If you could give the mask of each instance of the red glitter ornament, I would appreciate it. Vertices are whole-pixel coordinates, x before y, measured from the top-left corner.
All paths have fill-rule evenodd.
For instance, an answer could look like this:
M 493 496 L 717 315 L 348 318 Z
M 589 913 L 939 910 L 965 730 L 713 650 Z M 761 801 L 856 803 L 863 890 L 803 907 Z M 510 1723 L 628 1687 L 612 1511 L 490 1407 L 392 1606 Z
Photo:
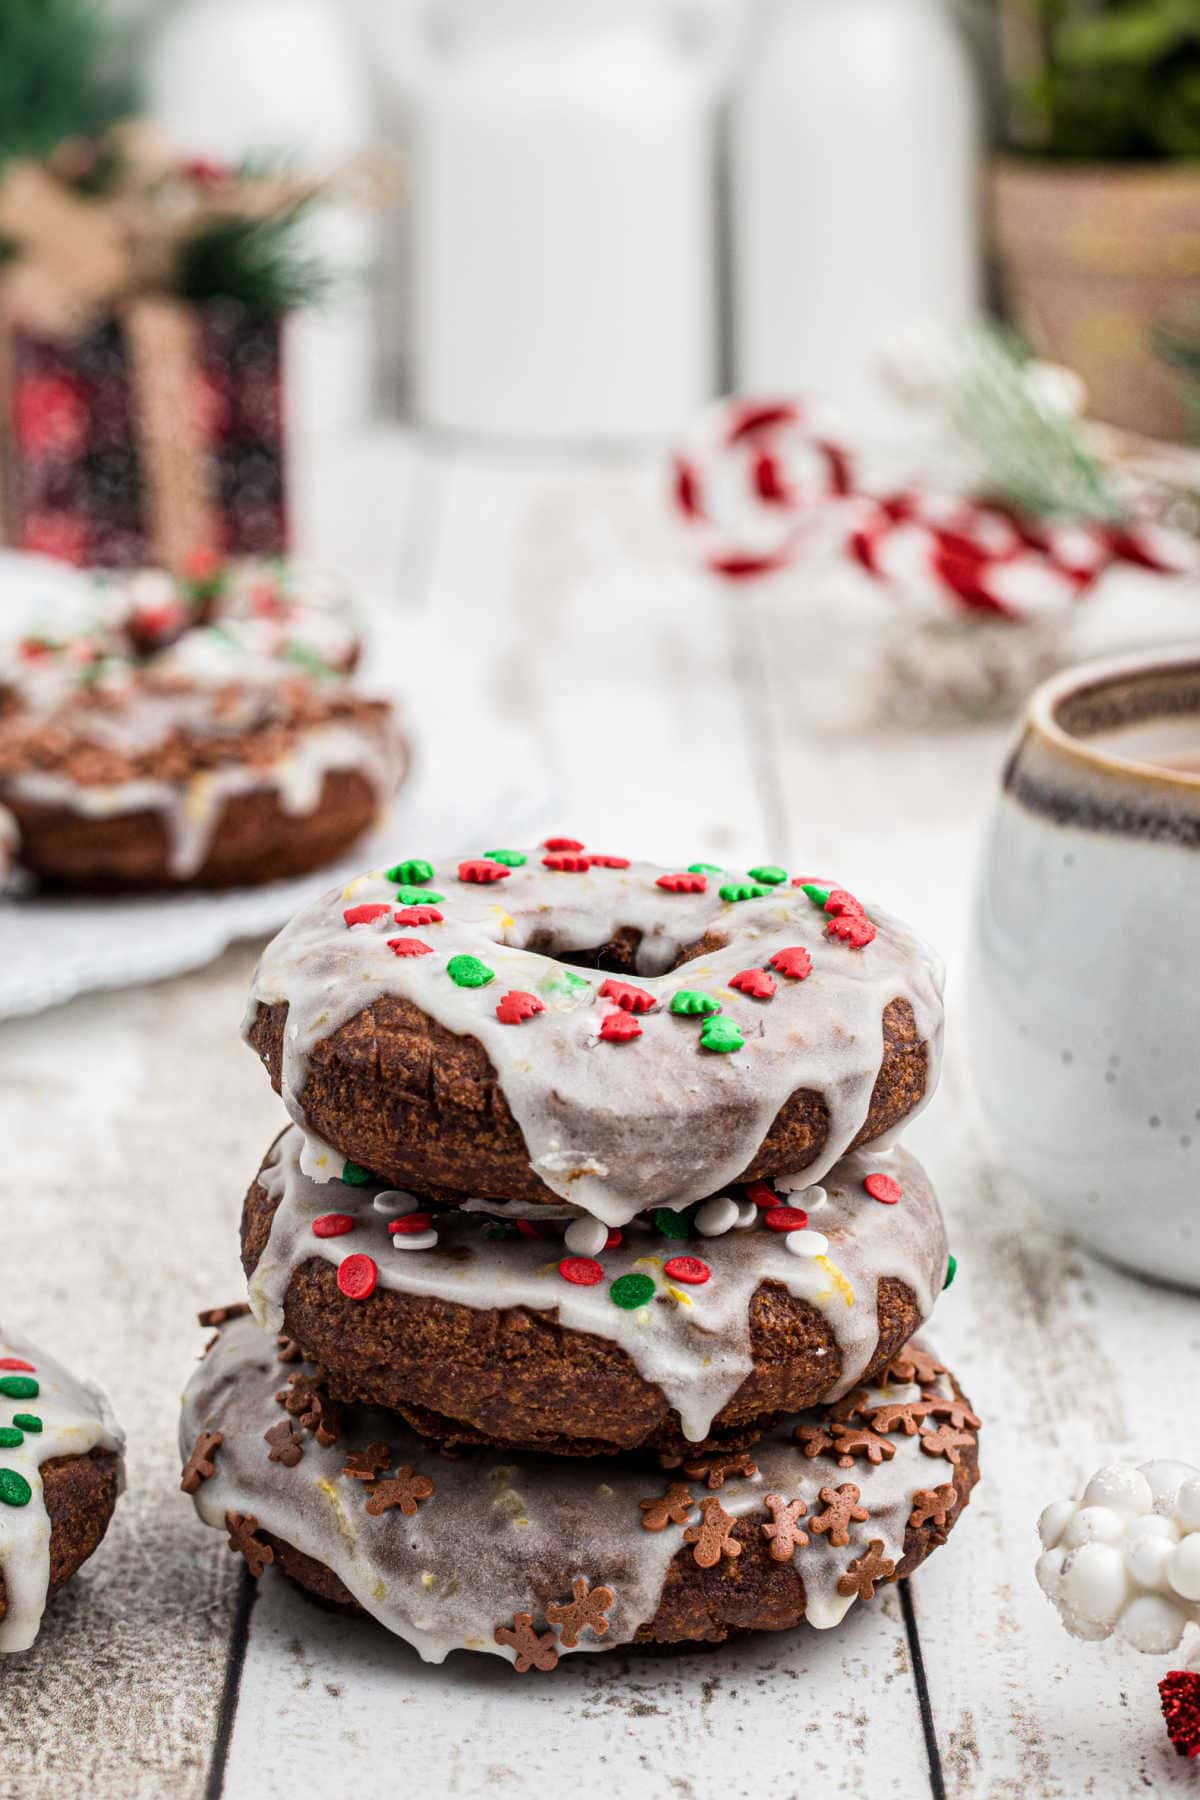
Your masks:
M 876 928 L 865 915 L 849 912 L 845 912 L 830 918 L 826 931 L 829 938 L 843 941 L 855 948 L 862 948 L 872 942 L 876 935 Z
M 664 1273 L 668 1278 L 686 1285 L 702 1285 L 710 1279 L 711 1271 L 707 1264 L 698 1258 L 684 1255 L 671 1258 L 664 1264 Z
M 789 979 L 798 980 L 806 979 L 812 970 L 811 956 L 805 948 L 800 946 L 781 948 L 773 954 L 768 960 L 770 966 Z
M 612 1001 L 624 1011 L 632 1013 L 647 1013 L 657 1004 L 656 997 L 648 991 L 633 984 L 610 978 L 605 980 L 599 989 L 599 996 Z
M 585 846 L 582 842 L 569 837 L 552 837 L 543 841 L 543 848 L 552 852 L 578 852 L 583 850 Z
M 602 1021 L 598 1035 L 603 1041 L 616 1042 L 629 1041 L 642 1035 L 642 1027 L 638 1020 L 627 1013 L 618 1010 L 607 1014 Z
M 764 1214 L 763 1222 L 768 1229 L 782 1233 L 806 1229 L 808 1225 L 808 1213 L 802 1209 L 784 1205 L 776 1205 Z
M 337 1281 L 339 1289 L 347 1298 L 360 1301 L 370 1296 L 377 1284 L 378 1270 L 373 1258 L 363 1253 L 354 1253 L 344 1259 L 338 1267 Z
M 1200 1757 L 1200 1672 L 1177 1670 L 1168 1673 L 1158 1684 L 1163 1714 L 1170 1740 L 1179 1755 L 1191 1758 Z
M 9 1371 L 17 1371 L 31 1373 L 35 1372 L 35 1366 L 29 1362 L 20 1358 L 11 1356 L 0 1358 L 0 1370 Z
M 730 987 L 757 999 L 766 1000 L 772 999 L 776 991 L 776 983 L 768 973 L 761 969 L 748 969 L 735 974 L 728 983 Z
M 406 957 L 419 956 L 432 953 L 432 947 L 417 938 L 395 938 L 387 940 L 387 946 L 397 957 Z
M 744 1191 L 746 1198 L 752 1201 L 757 1207 L 765 1209 L 777 1207 L 780 1203 L 777 1193 L 766 1183 L 762 1181 L 756 1181 L 745 1184 Z
M 504 864 L 483 859 L 463 861 L 458 867 L 458 878 L 465 882 L 477 884 L 490 884 L 508 878 L 513 871 Z
M 543 865 L 554 871 L 583 873 L 588 871 L 591 865 L 588 856 L 574 853 L 551 853 L 542 858 Z
M 318 1238 L 333 1238 L 346 1234 L 354 1229 L 356 1221 L 353 1216 L 341 1213 L 330 1213 L 317 1217 L 312 1221 L 311 1230 Z
M 621 870 L 631 867 L 630 859 L 622 856 L 588 853 L 588 861 L 590 866 Z
M 436 906 L 422 904 L 396 910 L 393 915 L 394 923 L 401 926 L 419 926 L 443 922 L 444 916 Z
M 591 1258 L 581 1257 L 568 1257 L 559 1262 L 558 1271 L 561 1277 L 574 1285 L 591 1286 L 599 1284 L 604 1278 L 604 1271 L 600 1263 Z
M 496 1006 L 496 1016 L 502 1024 L 517 1025 L 544 1011 L 544 1002 L 533 994 L 518 990 L 511 990 L 504 995 Z
M 872 1173 L 865 1178 L 864 1185 L 866 1192 L 879 1203 L 887 1205 L 896 1205 L 903 1198 L 903 1189 L 895 1179 L 885 1173 Z
M 656 880 L 656 886 L 670 892 L 687 893 L 705 893 L 707 888 L 707 878 L 703 873 L 687 871 L 662 874 Z
M 345 923 L 348 928 L 369 924 L 387 915 L 391 908 L 385 904 L 366 903 L 347 908 L 343 914 Z
M 387 1230 L 390 1235 L 414 1235 L 431 1228 L 433 1221 L 431 1213 L 418 1211 L 398 1217 L 388 1223 Z

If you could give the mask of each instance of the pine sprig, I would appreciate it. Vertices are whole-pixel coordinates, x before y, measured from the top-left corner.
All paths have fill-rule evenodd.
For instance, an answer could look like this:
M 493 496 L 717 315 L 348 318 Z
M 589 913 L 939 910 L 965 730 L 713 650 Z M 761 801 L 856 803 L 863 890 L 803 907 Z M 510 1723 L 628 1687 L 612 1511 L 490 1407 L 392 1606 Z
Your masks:
M 137 96 L 122 53 L 123 40 L 95 0 L 2 0 L 0 7 L 0 163 L 14 156 L 46 156 L 67 137 L 94 137 L 134 109 Z
M 222 299 L 238 302 L 253 316 L 275 317 L 290 310 L 313 305 L 326 296 L 335 279 L 326 264 L 303 251 L 300 240 L 302 223 L 310 209 L 304 204 L 268 218 L 230 218 L 220 220 L 188 239 L 180 249 L 175 286 L 181 296 L 196 304 Z

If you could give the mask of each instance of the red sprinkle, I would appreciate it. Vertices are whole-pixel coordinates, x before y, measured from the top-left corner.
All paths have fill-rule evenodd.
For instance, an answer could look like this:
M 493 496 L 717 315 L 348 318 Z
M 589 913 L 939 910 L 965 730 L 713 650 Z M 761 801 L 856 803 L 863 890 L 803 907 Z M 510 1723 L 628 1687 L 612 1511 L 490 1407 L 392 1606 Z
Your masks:
M 617 1228 L 610 1228 L 608 1234 L 604 1248 L 608 1250 L 618 1247 L 623 1243 L 623 1234 L 621 1230 Z
M 664 1266 L 664 1274 L 669 1278 L 687 1285 L 701 1285 L 710 1279 L 711 1271 L 707 1264 L 695 1257 L 685 1255 L 669 1259 Z
M 766 1183 L 762 1181 L 755 1181 L 744 1185 L 744 1192 L 747 1199 L 751 1200 L 758 1208 L 777 1208 L 780 1204 L 778 1194 Z
M 418 926 L 443 922 L 444 916 L 437 907 L 430 905 L 418 905 L 399 909 L 393 913 L 394 923 L 401 926 Z
M 631 866 L 630 859 L 620 856 L 589 853 L 588 858 L 589 864 L 593 866 L 614 869 L 626 869 Z
M 35 1372 L 35 1365 L 18 1357 L 5 1357 L 0 1359 L 0 1370 L 30 1372 Z
M 864 1186 L 868 1194 L 881 1204 L 895 1205 L 903 1198 L 903 1189 L 895 1179 L 885 1173 L 872 1173 L 865 1178 Z
M 644 1013 L 650 1011 L 656 1004 L 656 997 L 648 991 L 635 985 L 611 978 L 605 980 L 599 989 L 599 996 L 610 1000 L 625 1011 L 633 1013 Z
M 518 990 L 511 990 L 504 995 L 496 1006 L 496 1015 L 501 1023 L 515 1025 L 523 1022 L 545 1010 L 544 1002 L 533 994 Z
M 395 1218 L 388 1223 L 387 1229 L 390 1235 L 414 1235 L 431 1228 L 433 1221 L 432 1215 L 427 1212 L 415 1212 Z
M 604 1279 L 604 1271 L 600 1263 L 591 1258 L 581 1257 L 568 1257 L 559 1262 L 558 1268 L 559 1274 L 566 1280 L 574 1285 L 591 1286 L 596 1285 Z
M 869 944 L 876 936 L 876 928 L 865 915 L 847 912 L 830 918 L 826 931 L 829 937 L 843 941 L 855 948 L 862 948 Z
M 657 877 L 656 886 L 671 892 L 688 893 L 704 893 L 707 888 L 707 878 L 703 873 L 689 872 L 668 873 Z
M 356 1221 L 353 1216 L 340 1213 L 331 1213 L 317 1217 L 312 1221 L 311 1230 L 318 1238 L 331 1238 L 343 1235 L 354 1229 Z
M 603 1041 L 623 1042 L 642 1036 L 642 1027 L 638 1020 L 625 1012 L 618 1010 L 605 1015 L 600 1027 L 599 1036 Z
M 783 1233 L 808 1228 L 808 1213 L 802 1209 L 784 1205 L 777 1205 L 764 1214 L 764 1224 L 771 1230 Z
M 776 993 L 776 983 L 768 973 L 761 969 L 749 969 L 740 972 L 731 978 L 729 987 L 761 1000 L 770 1000 Z
M 532 1220 L 522 1218 L 515 1220 L 516 1227 L 519 1234 L 528 1239 L 542 1239 L 547 1235 L 546 1228 Z
M 828 895 L 824 910 L 831 915 L 853 914 L 865 917 L 865 909 L 860 901 L 848 891 L 840 889 L 831 889 Z
M 375 1290 L 378 1276 L 377 1266 L 372 1257 L 363 1253 L 355 1253 L 346 1257 L 339 1265 L 337 1279 L 339 1289 L 345 1296 L 354 1300 L 366 1299 Z
M 800 945 L 777 950 L 769 959 L 769 964 L 781 974 L 791 979 L 798 980 L 806 979 L 812 970 L 812 961 L 809 952 Z
M 1200 1672 L 1192 1670 L 1176 1670 L 1168 1673 L 1157 1685 L 1169 1739 L 1179 1756 L 1200 1758 Z
M 346 909 L 343 915 L 345 923 L 348 928 L 371 923 L 385 916 L 391 910 L 387 904 L 365 903 Z
M 387 946 L 397 957 L 406 957 L 419 956 L 432 953 L 432 947 L 417 938 L 396 938 L 387 940 Z
M 542 859 L 543 865 L 550 869 L 560 872 L 588 872 L 591 865 L 589 856 L 572 853 L 555 853 L 546 855 Z
M 458 878 L 465 882 L 480 884 L 490 884 L 509 877 L 513 871 L 506 865 L 483 859 L 464 861 L 458 865 Z
M 584 846 L 582 842 L 569 837 L 550 837 L 543 841 L 543 848 L 552 852 L 564 851 L 569 852 L 576 852 L 584 850 Z

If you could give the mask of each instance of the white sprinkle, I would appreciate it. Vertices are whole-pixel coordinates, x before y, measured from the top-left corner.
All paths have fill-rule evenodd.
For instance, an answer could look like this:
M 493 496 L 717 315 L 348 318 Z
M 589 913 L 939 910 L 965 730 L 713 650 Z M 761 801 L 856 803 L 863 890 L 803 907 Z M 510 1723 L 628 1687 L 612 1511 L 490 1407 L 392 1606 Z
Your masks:
M 724 1234 L 737 1225 L 739 1217 L 738 1204 L 730 1196 L 717 1196 L 705 1202 L 694 1215 L 694 1223 L 699 1234 L 705 1237 L 716 1237 Z
M 575 1254 L 593 1256 L 604 1249 L 608 1235 L 608 1227 L 599 1220 L 591 1217 L 574 1218 L 567 1226 L 564 1235 L 565 1246 Z
M 376 1194 L 373 1203 L 376 1212 L 389 1217 L 403 1216 L 421 1209 L 416 1197 L 402 1190 L 383 1190 Z
M 735 1224 L 735 1229 L 745 1229 L 755 1225 L 759 1215 L 759 1209 L 754 1202 L 746 1200 L 738 1203 L 738 1214 Z
M 417 1233 L 397 1233 L 392 1235 L 393 1248 L 402 1251 L 416 1251 L 434 1247 L 438 1241 L 438 1232 L 431 1228 Z
M 787 1233 L 784 1240 L 787 1250 L 795 1255 L 813 1258 L 824 1256 L 828 1250 L 828 1240 L 822 1233 L 805 1229 Z

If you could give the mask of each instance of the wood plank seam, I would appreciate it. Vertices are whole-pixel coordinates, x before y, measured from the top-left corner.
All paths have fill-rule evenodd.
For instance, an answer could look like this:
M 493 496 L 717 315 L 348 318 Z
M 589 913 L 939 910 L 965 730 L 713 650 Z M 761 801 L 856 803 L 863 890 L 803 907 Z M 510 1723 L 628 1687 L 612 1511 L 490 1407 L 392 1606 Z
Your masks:
M 919 1633 L 909 1581 L 899 1583 L 900 1598 L 928 1761 L 931 1792 L 934 1800 L 946 1800 L 946 1789 Z
M 248 1647 L 251 1614 L 258 1596 L 258 1584 L 243 1566 L 230 1636 L 229 1652 L 218 1712 L 212 1752 L 204 1792 L 204 1800 L 220 1800 L 223 1791 L 226 1766 L 239 1700 L 242 1674 Z

